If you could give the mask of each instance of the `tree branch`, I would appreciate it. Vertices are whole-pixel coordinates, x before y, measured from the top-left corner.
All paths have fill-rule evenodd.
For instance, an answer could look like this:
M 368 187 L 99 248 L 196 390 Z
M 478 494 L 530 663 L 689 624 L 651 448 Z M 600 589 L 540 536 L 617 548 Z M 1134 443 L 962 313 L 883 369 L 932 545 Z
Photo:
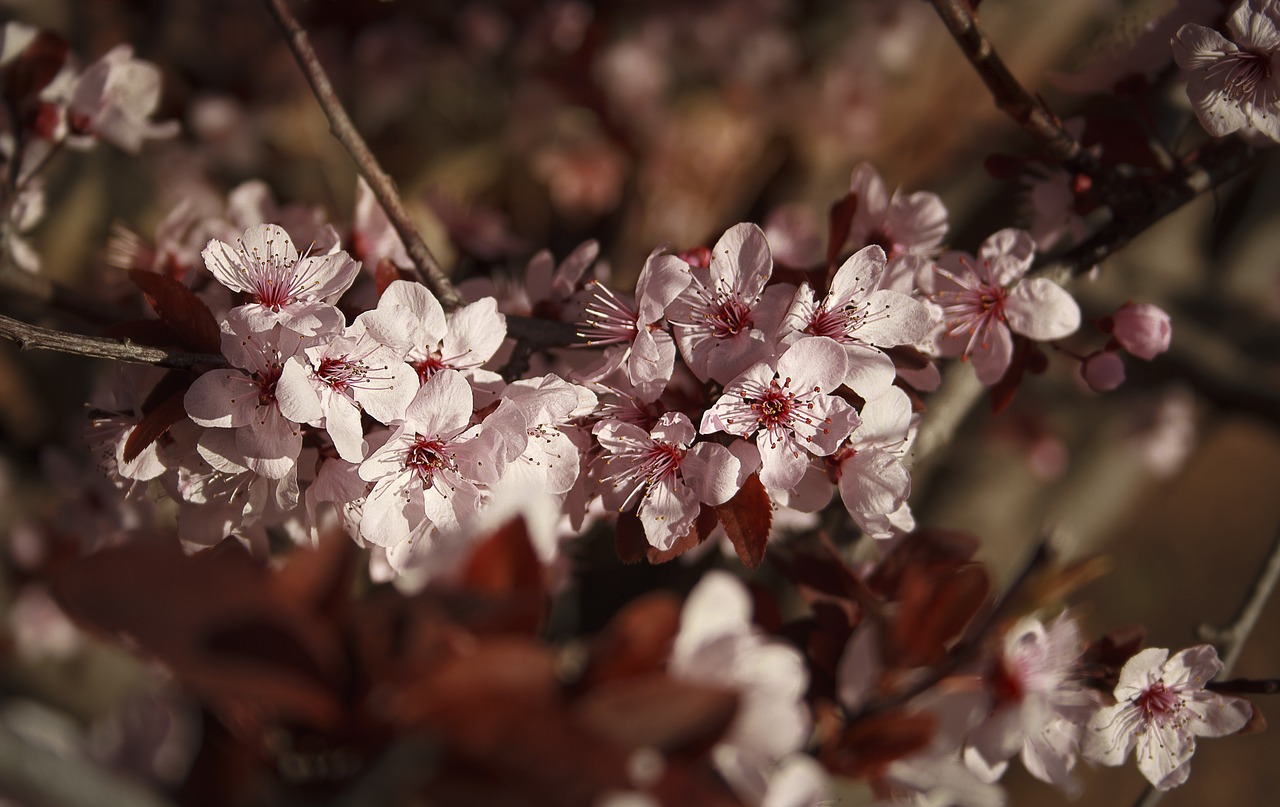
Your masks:
M 24 350 L 41 349 L 65 353 L 180 369 L 203 365 L 222 367 L 228 366 L 227 360 L 221 355 L 188 353 L 141 345 L 125 340 L 68 333 L 28 324 L 0 314 L 0 336 L 15 342 Z
M 1037 97 L 1028 92 L 1011 73 L 978 23 L 974 11 L 966 0 L 929 0 L 948 30 L 991 93 L 997 106 L 1011 118 L 1038 143 L 1044 152 L 1072 172 L 1097 177 L 1101 170 L 1098 160 L 1084 148 L 1080 141 L 1064 129 L 1056 115 Z
M 263 0 L 284 33 L 289 46 L 303 71 L 314 94 L 330 123 L 330 131 L 351 156 L 360 174 L 367 182 L 405 246 L 419 280 L 430 287 L 447 311 L 463 305 L 463 300 L 418 233 L 392 180 L 381 167 L 351 120 L 331 84 L 304 30 L 289 10 L 285 0 Z
M 1229 675 L 1233 669 L 1267 602 L 1280 580 L 1280 530 L 1278 530 L 1266 559 L 1231 623 L 1221 628 L 1208 625 L 1201 626 L 1199 633 L 1200 637 L 1217 645 L 1221 651 L 1223 663 L 1222 676 Z

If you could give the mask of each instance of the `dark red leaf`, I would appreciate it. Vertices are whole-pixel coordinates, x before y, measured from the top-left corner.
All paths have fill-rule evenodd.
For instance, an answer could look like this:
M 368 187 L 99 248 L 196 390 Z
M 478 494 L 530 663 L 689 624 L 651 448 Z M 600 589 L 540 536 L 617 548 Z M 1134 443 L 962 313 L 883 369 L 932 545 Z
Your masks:
M 772 520 L 772 504 L 757 474 L 752 474 L 740 490 L 729 502 L 714 508 L 716 513 L 739 557 L 748 568 L 757 569 L 763 560 Z
M 659 671 L 665 667 L 679 624 L 680 602 L 668 592 L 651 592 L 632 601 L 616 615 L 591 643 L 590 654 L 582 680 L 585 686 L 592 686 L 605 681 Z
M 701 544 L 715 528 L 718 522 L 718 517 L 714 509 L 703 505 L 694 524 L 686 535 L 676 540 L 668 550 L 661 550 L 650 545 L 646 551 L 646 557 L 651 564 L 660 564 L 670 561 Z
M 900 712 L 889 712 L 860 719 L 848 727 L 839 738 L 836 747 L 824 752 L 823 758 L 833 772 L 860 778 L 879 776 L 889 763 L 924 749 L 933 738 L 936 721 L 931 714 L 907 714 Z
M 960 635 L 973 616 L 986 601 L 990 587 L 987 571 L 980 563 L 968 563 L 936 576 L 912 569 L 908 574 L 900 591 L 899 608 L 893 621 L 892 649 L 895 664 L 908 668 L 940 663 L 946 656 L 948 643 Z
M 411 279 L 388 258 L 381 258 L 375 267 L 374 276 L 376 292 L 379 298 L 395 280 L 406 280 Z
M 33 123 L 41 105 L 38 96 L 52 81 L 66 64 L 69 47 L 65 39 L 48 31 L 40 30 L 31 41 L 4 69 L 4 91 L 10 105 L 32 119 L 21 121 L 24 126 Z
M 140 453 L 166 433 L 172 425 L 183 419 L 186 415 L 184 404 L 184 398 L 187 390 L 183 388 L 176 391 L 144 416 L 130 434 L 125 443 L 123 454 L 124 461 L 129 462 L 136 458 Z
M 839 256 L 848 237 L 851 227 L 852 219 L 857 209 L 858 195 L 851 191 L 831 206 L 829 213 L 829 239 L 827 255 L 827 262 L 830 270 L 834 270 Z
M 619 558 L 622 562 L 629 565 L 638 563 L 647 558 L 648 551 L 652 548 L 645 537 L 642 524 L 634 512 L 618 513 L 615 529 L 615 548 Z
M 732 690 L 675 680 L 659 674 L 621 680 L 594 689 L 576 701 L 573 708 L 577 720 L 592 732 L 629 748 L 654 748 L 666 753 L 710 748 L 725 732 L 736 714 L 738 698 Z
M 460 580 L 464 586 L 474 591 L 495 594 L 535 591 L 542 593 L 542 566 L 530 539 L 525 521 L 522 517 L 516 517 L 479 542 L 464 566 Z
M 218 324 L 207 305 L 188 288 L 169 276 L 139 269 L 133 269 L 128 272 L 130 278 L 146 296 L 148 303 L 160 318 L 174 330 L 181 340 L 184 347 L 197 352 L 216 354 L 221 352 L 221 336 Z

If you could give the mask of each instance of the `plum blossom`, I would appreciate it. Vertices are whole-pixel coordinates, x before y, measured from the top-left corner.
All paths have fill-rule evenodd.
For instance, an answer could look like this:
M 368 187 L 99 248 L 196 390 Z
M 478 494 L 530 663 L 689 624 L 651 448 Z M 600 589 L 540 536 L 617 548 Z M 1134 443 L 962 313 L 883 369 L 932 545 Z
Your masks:
M 602 367 L 590 374 L 593 380 L 601 379 L 620 368 L 643 400 L 655 400 L 662 392 L 673 373 L 676 348 L 673 338 L 662 325 L 666 309 L 689 285 L 692 279 L 685 263 L 676 257 L 655 252 L 646 261 L 637 281 L 634 304 L 596 281 L 590 284 L 592 295 L 586 307 L 586 323 L 578 332 L 592 346 L 613 345 L 606 352 Z
M 359 466 L 359 477 L 375 484 L 365 500 L 360 525 L 360 536 L 370 543 L 390 549 L 409 539 L 410 535 L 426 525 L 452 529 L 468 522 L 480 509 L 483 485 L 495 481 L 502 472 L 500 458 L 494 455 L 491 442 L 480 440 L 481 428 L 471 424 L 473 397 L 471 387 L 457 370 L 441 370 L 423 384 L 408 407 L 403 421 Z
M 667 309 L 667 317 L 674 327 L 676 341 L 687 365 L 699 379 L 726 383 L 755 363 L 769 359 L 773 354 L 773 337 L 786 311 L 787 303 L 793 292 L 789 286 L 779 285 L 765 286 L 772 273 L 772 260 L 764 233 L 756 224 L 742 223 L 731 228 L 715 243 L 708 267 L 690 266 L 691 283 Z
M 236 429 L 236 443 L 250 470 L 272 479 L 280 479 L 291 471 L 301 448 L 302 438 L 299 424 L 320 418 L 322 411 L 317 400 L 290 399 L 296 388 L 280 388 L 279 384 L 285 363 L 302 349 L 302 337 L 282 327 L 265 332 L 255 332 L 250 323 L 252 316 L 242 307 L 231 312 L 222 323 L 222 350 L 234 369 L 213 370 L 198 377 L 184 396 L 184 405 L 191 420 L 203 427 Z M 282 414 L 287 408 L 295 420 Z
M 1076 762 L 1082 729 L 1097 706 L 1096 695 L 1085 687 L 1077 665 L 1084 645 L 1076 621 L 1065 611 L 1047 626 L 1034 616 L 1022 619 L 1005 635 L 1003 646 L 990 679 L 995 700 L 991 714 L 984 723 L 970 733 L 965 754 L 966 766 L 984 781 L 993 782 L 1003 774 L 1009 758 L 1019 752 L 1025 768 L 1037 779 L 1075 791 L 1077 787 L 1070 774 Z
M 848 443 L 841 445 L 829 459 L 846 509 L 862 531 L 875 538 L 889 538 L 897 531 L 908 531 L 914 527 L 914 519 L 907 501 L 911 491 L 911 478 L 903 460 L 910 443 L 913 415 L 910 400 L 903 390 L 892 388 L 881 397 L 867 402 L 860 411 L 860 422 L 850 435 Z
M 809 735 L 810 717 L 803 701 L 808 677 L 802 656 L 791 647 L 763 635 L 751 622 L 751 599 L 745 586 L 729 572 L 713 571 L 706 574 L 686 599 L 668 666 L 671 675 L 685 680 L 729 686 L 738 692 L 741 700 L 733 723 L 711 755 L 717 767 L 735 790 L 750 803 L 762 804 L 774 765 L 799 750 Z M 773 803 L 788 804 L 783 798 L 784 782 L 778 782 Z
M 137 154 L 144 140 L 174 137 L 179 131 L 178 121 L 155 123 L 149 120 L 159 104 L 161 93 L 161 73 L 155 65 L 133 57 L 133 48 L 125 43 L 116 46 L 87 68 L 78 78 L 67 109 L 69 124 L 75 133 L 91 133 L 130 153 Z
M 483 384 L 501 384 L 499 374 L 481 369 L 497 351 L 506 335 L 506 318 L 497 311 L 497 301 L 490 297 L 469 304 L 447 316 L 435 296 L 424 285 L 397 279 L 385 290 L 374 313 L 367 318 L 367 327 L 390 345 L 402 340 L 407 362 L 417 371 L 420 381 L 424 382 L 438 372 L 446 369 L 458 371 L 473 382 Z M 404 336 L 391 335 L 398 333 L 407 313 L 410 327 Z M 383 323 L 383 317 L 393 317 L 390 331 Z
M 948 214 L 939 197 L 931 192 L 917 192 L 905 195 L 896 190 L 891 196 L 887 193 L 882 179 L 871 164 L 863 163 L 854 169 L 851 178 L 851 192 L 857 196 L 857 205 L 850 227 L 850 241 L 858 248 L 870 245 L 879 245 L 890 258 L 905 254 L 927 255 L 934 252 L 945 237 L 948 225 Z
M 1007 228 L 990 236 L 983 244 L 976 259 L 964 253 L 949 253 L 941 257 L 934 273 L 925 277 L 931 300 L 942 308 L 944 322 L 938 345 L 943 355 L 972 359 L 979 380 L 989 386 L 1000 380 L 1011 363 L 1013 349 L 1012 332 L 1037 340 L 1059 339 L 1076 332 L 1080 322 L 1080 311 L 1071 294 L 1046 278 L 1024 278 L 1034 259 L 1034 244 L 1028 232 Z
M 1099 710 L 1089 721 L 1080 749 L 1088 760 L 1111 766 L 1121 765 L 1136 745 L 1138 768 L 1158 790 L 1168 790 L 1187 781 L 1196 737 L 1220 737 L 1240 731 L 1252 717 L 1253 707 L 1247 700 L 1217 694 L 1203 688 L 1224 667 L 1212 645 L 1197 645 L 1170 657 L 1167 648 L 1149 648 L 1134 655 L 1122 668 L 1114 694 L 1117 704 Z
M 404 354 L 378 341 L 365 328 L 363 321 L 359 320 L 341 335 L 308 347 L 285 362 L 277 388 L 282 414 L 288 419 L 324 427 L 341 457 L 350 463 L 363 460 L 361 412 L 366 412 L 379 422 L 388 424 L 400 419 L 419 388 L 417 375 L 403 360 Z
M 873 245 L 864 248 L 846 260 L 834 276 L 827 296 L 820 302 L 816 301 L 813 289 L 806 283 L 797 290 L 784 326 L 793 331 L 785 339 L 793 342 L 795 335 L 813 335 L 831 338 L 843 346 L 848 362 L 848 373 L 843 382 L 865 399 L 876 398 L 886 392 L 894 380 L 896 372 L 893 362 L 879 349 L 918 342 L 927 335 L 932 325 L 929 309 L 925 304 L 899 292 L 881 288 L 887 263 L 883 248 Z
M 360 267 L 344 250 L 322 255 L 299 255 L 288 233 L 280 225 L 264 224 L 249 227 L 234 246 L 217 239 L 212 239 L 202 253 L 206 266 L 224 286 L 248 294 L 249 302 L 241 307 L 245 323 L 254 331 L 266 331 L 278 325 L 308 337 L 343 325 L 342 314 L 331 305 L 354 283 Z
M 639 501 L 637 512 L 650 544 L 661 550 L 668 549 L 691 529 L 702 504 L 719 505 L 728 501 L 741 487 L 741 461 L 723 446 L 712 443 L 693 444 L 696 432 L 690 419 L 682 413 L 666 413 L 649 432 L 633 424 L 615 420 L 600 422 L 593 431 L 604 452 L 599 461 L 604 467 L 600 474 L 604 504 L 611 510 L 623 512 Z
M 1151 304 L 1137 304 L 1128 301 L 1112 315 L 1112 336 L 1127 352 L 1149 361 L 1169 349 L 1171 341 L 1171 318 L 1165 311 Z
M 704 434 L 721 431 L 745 437 L 755 436 L 761 459 L 760 479 L 766 488 L 790 490 L 803 478 L 808 467 L 807 455 L 826 456 L 832 454 L 858 423 L 858 415 L 845 400 L 830 394 L 840 386 L 846 374 L 847 362 L 841 346 L 826 338 L 808 337 L 794 343 L 776 362 L 762 362 L 751 367 L 730 383 L 714 406 L 704 414 L 700 430 Z
M 1196 24 L 1183 25 L 1172 40 L 1173 53 L 1179 66 L 1191 73 L 1186 92 L 1201 124 L 1212 136 L 1221 137 L 1242 129 L 1257 131 L 1273 140 L 1280 141 L 1280 6 L 1273 0 L 1240 0 L 1226 21 L 1230 39 L 1215 30 Z

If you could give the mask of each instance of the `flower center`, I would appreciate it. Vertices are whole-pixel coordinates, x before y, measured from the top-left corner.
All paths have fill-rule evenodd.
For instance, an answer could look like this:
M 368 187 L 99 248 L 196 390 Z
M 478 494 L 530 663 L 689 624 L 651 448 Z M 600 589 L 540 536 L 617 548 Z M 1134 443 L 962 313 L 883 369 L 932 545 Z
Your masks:
M 404 461 L 404 467 L 413 472 L 426 488 L 432 487 L 436 473 L 457 470 L 453 457 L 444 441 L 416 434 L 414 443 L 407 449 Z
M 687 451 L 678 446 L 668 442 L 655 442 L 647 452 L 642 464 L 647 482 L 650 484 L 674 477 Z
M 316 377 L 322 382 L 337 392 L 343 392 L 353 385 L 357 384 L 367 376 L 369 368 L 362 362 L 349 360 L 345 355 L 341 357 L 327 357 L 322 359 L 315 373 Z
M 1250 101 L 1257 105 L 1265 104 L 1269 100 L 1267 96 L 1275 94 L 1267 89 L 1271 79 L 1270 60 L 1267 55 L 1245 51 L 1241 51 L 1225 60 L 1226 76 L 1224 82 L 1224 88 L 1229 97 L 1237 101 Z
M 1163 683 L 1157 682 L 1143 691 L 1136 700 L 1137 706 L 1141 709 L 1148 719 L 1163 723 L 1175 715 L 1182 707 L 1182 701 L 1175 692 L 1168 689 Z
M 282 372 L 282 365 L 277 362 L 271 362 L 253 376 L 253 382 L 258 388 L 258 406 L 270 406 L 276 402 L 276 388 Z
M 753 324 L 751 317 L 751 309 L 738 299 L 731 297 L 723 299 L 707 313 L 707 318 L 715 336 L 722 339 L 737 335 L 741 331 L 751 328 Z

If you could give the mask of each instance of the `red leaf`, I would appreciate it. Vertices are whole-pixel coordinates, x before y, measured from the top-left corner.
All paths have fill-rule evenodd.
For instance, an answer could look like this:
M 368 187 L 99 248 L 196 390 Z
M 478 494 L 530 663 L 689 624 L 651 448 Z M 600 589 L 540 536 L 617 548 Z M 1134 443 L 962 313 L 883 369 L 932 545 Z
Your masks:
M 882 773 L 885 765 L 921 750 L 929 744 L 934 734 L 936 721 L 930 713 L 908 714 L 900 712 L 890 712 L 860 719 L 848 727 L 839 740 L 838 747 L 824 754 L 824 760 L 834 772 L 860 778 L 876 777 Z
M 714 508 L 716 513 L 739 557 L 748 568 L 757 569 L 764 557 L 772 520 L 772 504 L 757 474 L 752 474 L 739 492 L 727 503 Z
M 542 565 L 528 535 L 526 523 L 522 517 L 516 517 L 479 542 L 462 569 L 461 581 L 464 586 L 474 591 L 495 594 L 504 594 L 542 590 Z
M 829 269 L 834 271 L 838 257 L 850 232 L 852 220 L 857 208 L 858 198 L 855 193 L 850 192 L 832 205 L 829 214 L 829 239 L 827 259 Z
M 630 565 L 638 563 L 647 558 L 647 552 L 651 548 L 644 534 L 643 527 L 638 517 L 632 512 L 618 513 L 615 529 L 615 548 L 619 558 L 624 563 Z
M 375 267 L 374 276 L 376 292 L 379 299 L 393 281 L 404 279 L 411 279 L 388 258 L 381 258 Z
M 660 674 L 622 680 L 594 689 L 576 702 L 574 712 L 577 720 L 595 734 L 605 737 L 627 748 L 655 748 L 665 754 L 710 748 L 727 730 L 737 711 L 738 697 L 729 689 L 675 680 Z
M 946 657 L 948 642 L 958 636 L 986 600 L 990 586 L 985 568 L 979 563 L 966 563 L 940 575 L 932 575 L 913 568 L 904 580 L 900 593 L 899 608 L 893 623 L 894 662 L 903 667 L 915 667 L 939 663 Z
M 591 643 L 590 656 L 583 678 L 584 685 L 592 686 L 605 681 L 635 676 L 640 674 L 656 672 L 664 668 L 679 626 L 680 602 L 668 592 L 651 592 L 632 601 L 613 617 L 606 627 Z
M 187 389 L 183 388 L 176 391 L 144 416 L 133 429 L 126 441 L 123 452 L 124 461 L 129 462 L 136 458 L 140 453 L 166 433 L 171 426 L 185 417 L 184 399 Z
M 713 508 L 702 506 L 694 524 L 686 535 L 676 540 L 668 550 L 661 550 L 649 545 L 646 554 L 648 561 L 652 564 L 660 564 L 670 561 L 701 544 L 715 528 L 718 522 L 718 516 Z
M 129 270 L 129 277 L 145 295 L 149 304 L 163 322 L 171 326 L 180 338 L 184 347 L 201 353 L 218 354 L 221 350 L 221 336 L 218 324 L 206 304 L 185 286 L 168 276 L 140 269 Z

